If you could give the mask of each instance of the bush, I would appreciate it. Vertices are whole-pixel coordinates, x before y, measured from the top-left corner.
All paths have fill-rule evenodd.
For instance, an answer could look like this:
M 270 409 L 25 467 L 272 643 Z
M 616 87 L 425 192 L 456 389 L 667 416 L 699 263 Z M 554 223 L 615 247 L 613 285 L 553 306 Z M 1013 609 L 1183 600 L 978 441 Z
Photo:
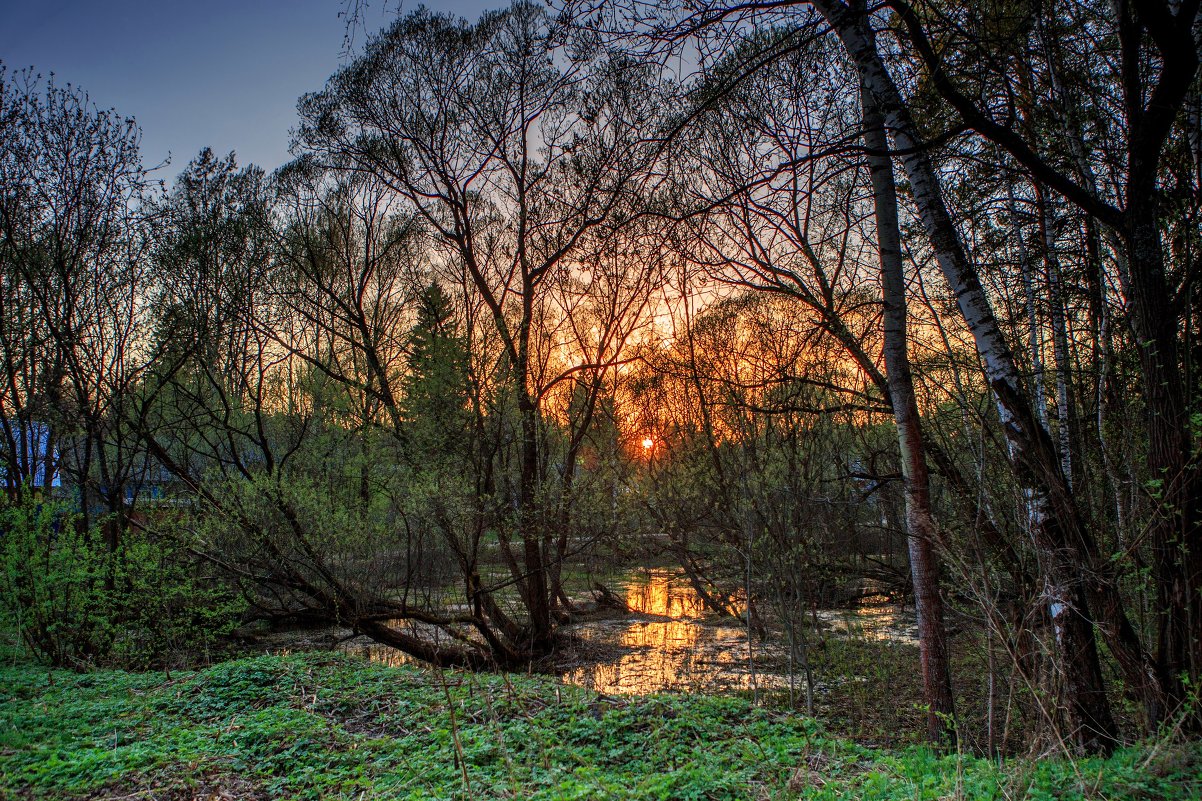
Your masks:
M 52 665 L 82 667 L 101 663 L 143 668 L 208 654 L 215 641 L 231 632 L 245 606 L 224 585 L 197 576 L 195 561 L 140 532 L 123 531 L 115 548 L 103 537 L 99 527 L 83 528 L 80 517 L 60 502 L 43 501 L 28 492 L 17 501 L 0 508 L 0 620 L 16 630 L 35 655 Z

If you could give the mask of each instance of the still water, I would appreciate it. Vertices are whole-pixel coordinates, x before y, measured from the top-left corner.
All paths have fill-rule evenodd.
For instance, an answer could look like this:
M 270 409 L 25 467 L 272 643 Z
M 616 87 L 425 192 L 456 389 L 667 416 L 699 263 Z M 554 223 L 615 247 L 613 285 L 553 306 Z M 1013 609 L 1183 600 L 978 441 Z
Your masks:
M 583 623 L 569 627 L 570 633 L 590 646 L 609 645 L 610 658 L 602 658 L 563 673 L 564 681 L 611 694 L 633 694 L 666 691 L 724 691 L 787 684 L 787 677 L 764 670 L 763 663 L 767 657 L 778 663 L 782 655 L 775 648 L 770 651 L 754 638 L 749 645 L 746 629 L 735 620 L 707 620 L 701 598 L 683 577 L 671 570 L 655 569 L 634 574 L 625 582 L 623 597 L 632 614 L 623 618 Z
M 565 661 L 579 663 L 561 673 L 562 680 L 609 694 L 641 694 L 668 691 L 716 692 L 754 689 L 784 688 L 789 686 L 786 652 L 780 646 L 751 637 L 740 621 L 707 615 L 700 597 L 680 572 L 668 569 L 634 571 L 615 591 L 624 599 L 632 614 L 612 618 L 579 623 L 564 627 L 579 647 L 569 649 Z M 822 610 L 817 613 L 820 622 L 834 633 L 904 643 L 914 643 L 914 618 L 886 605 L 866 605 L 850 610 Z M 408 663 L 410 659 L 400 652 L 384 646 L 354 641 L 344 646 L 345 650 L 388 664 Z

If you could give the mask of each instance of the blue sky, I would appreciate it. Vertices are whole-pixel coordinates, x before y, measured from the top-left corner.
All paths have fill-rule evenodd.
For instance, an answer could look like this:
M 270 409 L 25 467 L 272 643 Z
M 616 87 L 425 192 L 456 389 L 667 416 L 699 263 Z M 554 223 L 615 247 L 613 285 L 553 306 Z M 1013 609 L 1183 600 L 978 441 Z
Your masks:
M 302 93 L 320 88 L 341 62 L 345 27 L 342 0 L 0 0 L 0 59 L 10 70 L 33 66 L 43 74 L 54 72 L 60 85 L 69 82 L 86 90 L 97 104 L 136 118 L 143 131 L 142 150 L 144 163 L 151 167 L 171 156 L 171 165 L 155 175 L 170 181 L 204 145 L 220 153 L 236 150 L 240 164 L 255 163 L 271 170 L 288 159 L 289 129 L 296 125 L 295 103 Z M 485 9 L 507 5 L 509 0 L 430 0 L 426 6 L 474 19 Z M 417 1 L 369 0 L 365 21 L 372 32 L 402 10 L 417 8 Z

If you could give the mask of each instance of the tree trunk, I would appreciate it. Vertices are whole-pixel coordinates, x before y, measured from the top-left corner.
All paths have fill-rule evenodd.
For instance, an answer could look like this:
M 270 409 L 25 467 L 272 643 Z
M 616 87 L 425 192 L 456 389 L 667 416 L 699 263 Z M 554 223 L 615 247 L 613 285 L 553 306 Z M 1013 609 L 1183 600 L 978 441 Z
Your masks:
M 1023 393 L 1015 363 L 983 288 L 943 200 L 939 180 L 903 98 L 881 60 L 863 12 L 856 13 L 838 0 L 814 0 L 814 6 L 834 29 L 859 72 L 863 85 L 875 98 L 898 150 L 937 260 L 951 288 L 985 366 L 987 379 L 996 397 L 1002 425 L 1009 443 L 1016 475 L 1025 487 L 1031 507 L 1032 537 L 1045 562 L 1051 599 L 1059 607 L 1057 638 L 1065 680 L 1063 699 L 1072 727 L 1071 740 L 1085 752 L 1110 752 L 1116 743 L 1117 730 L 1103 686 L 1091 615 L 1081 586 L 1088 580 L 1081 572 L 1087 564 L 1097 564 L 1090 534 L 1084 530 L 1050 438 Z
M 518 517 L 519 535 L 522 541 L 525 572 L 524 600 L 529 616 L 529 646 L 532 656 L 544 653 L 551 648 L 553 627 L 547 577 L 540 534 L 541 525 L 539 496 L 539 453 L 537 435 L 537 407 L 523 386 L 519 406 L 522 436 Z
M 1076 440 L 1074 429 L 1076 418 L 1074 397 L 1072 393 L 1071 370 L 1067 326 L 1067 316 L 1062 282 L 1061 265 L 1055 253 L 1054 233 L 1051 225 L 1049 205 L 1043 188 L 1036 182 L 1035 189 L 1049 298 L 1050 318 L 1053 336 L 1053 356 L 1055 365 L 1058 432 L 1062 472 L 1070 489 L 1074 486 L 1074 467 L 1077 461 L 1073 456 Z
M 1033 269 L 1021 226 L 1015 219 L 1014 234 L 1017 245 L 1021 279 L 1026 307 L 1028 343 L 1030 353 L 1032 373 L 1032 384 L 1034 389 L 1036 409 L 1041 423 L 1046 427 L 1048 422 L 1045 381 L 1045 374 L 1036 300 Z M 1011 204 L 1011 214 L 1017 217 L 1017 210 L 1012 197 Z
M 951 685 L 947 638 L 938 584 L 939 568 L 934 546 L 936 528 L 931 505 L 929 475 L 908 353 L 906 290 L 899 229 L 896 187 L 883 119 L 871 92 L 861 89 L 864 132 L 873 189 L 884 312 L 884 356 L 897 433 L 904 485 L 908 547 L 919 631 L 919 643 L 925 702 L 927 706 L 928 737 L 935 742 L 955 742 L 954 703 Z
M 1153 211 L 1131 208 L 1128 213 L 1133 220 L 1125 235 L 1131 273 L 1132 323 L 1137 338 L 1144 381 L 1148 436 L 1148 467 L 1154 482 L 1152 492 L 1159 505 L 1149 530 L 1157 597 L 1157 678 L 1166 695 L 1166 707 L 1148 709 L 1151 724 L 1164 721 L 1185 699 L 1181 675 L 1197 678 L 1202 660 L 1202 637 L 1197 634 L 1202 615 L 1202 504 L 1195 466 L 1190 464 L 1190 423 L 1178 363 L 1176 323 L 1164 274 L 1163 252 Z

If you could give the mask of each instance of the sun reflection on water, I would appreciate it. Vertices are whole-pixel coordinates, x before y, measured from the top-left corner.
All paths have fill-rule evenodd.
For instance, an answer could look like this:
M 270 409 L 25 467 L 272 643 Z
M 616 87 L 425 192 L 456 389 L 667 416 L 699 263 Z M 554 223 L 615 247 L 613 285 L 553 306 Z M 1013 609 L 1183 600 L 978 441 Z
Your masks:
M 749 651 L 748 632 L 736 619 L 707 617 L 702 599 L 681 573 L 668 569 L 637 570 L 624 584 L 622 596 L 632 615 L 569 625 L 568 632 L 610 656 L 561 672 L 562 681 L 609 694 L 646 694 L 665 691 L 715 692 L 789 687 L 784 648 L 752 638 Z M 820 610 L 817 614 L 825 627 L 838 635 L 913 644 L 916 638 L 913 614 L 899 614 L 897 608 L 880 602 L 846 610 Z M 360 640 L 344 645 L 343 650 L 388 665 L 420 664 L 417 660 L 389 647 Z
M 732 621 L 702 621 L 705 611 L 702 599 L 682 577 L 670 570 L 654 569 L 636 576 L 626 584 L 625 602 L 634 614 L 654 619 L 626 619 L 601 621 L 573 626 L 573 632 L 584 640 L 617 645 L 620 656 L 613 660 L 588 665 L 564 672 L 563 681 L 611 694 L 642 694 L 673 690 L 725 690 L 748 689 L 753 685 L 746 630 Z M 759 670 L 753 683 L 761 687 L 786 683 L 786 678 Z M 757 660 L 763 655 L 763 645 L 756 644 Z
M 675 618 L 694 619 L 701 618 L 704 614 L 704 605 L 701 598 L 689 584 L 671 571 L 664 569 L 652 569 L 645 572 L 646 579 L 634 578 L 627 583 L 625 598 L 626 604 L 632 611 L 643 614 Z

